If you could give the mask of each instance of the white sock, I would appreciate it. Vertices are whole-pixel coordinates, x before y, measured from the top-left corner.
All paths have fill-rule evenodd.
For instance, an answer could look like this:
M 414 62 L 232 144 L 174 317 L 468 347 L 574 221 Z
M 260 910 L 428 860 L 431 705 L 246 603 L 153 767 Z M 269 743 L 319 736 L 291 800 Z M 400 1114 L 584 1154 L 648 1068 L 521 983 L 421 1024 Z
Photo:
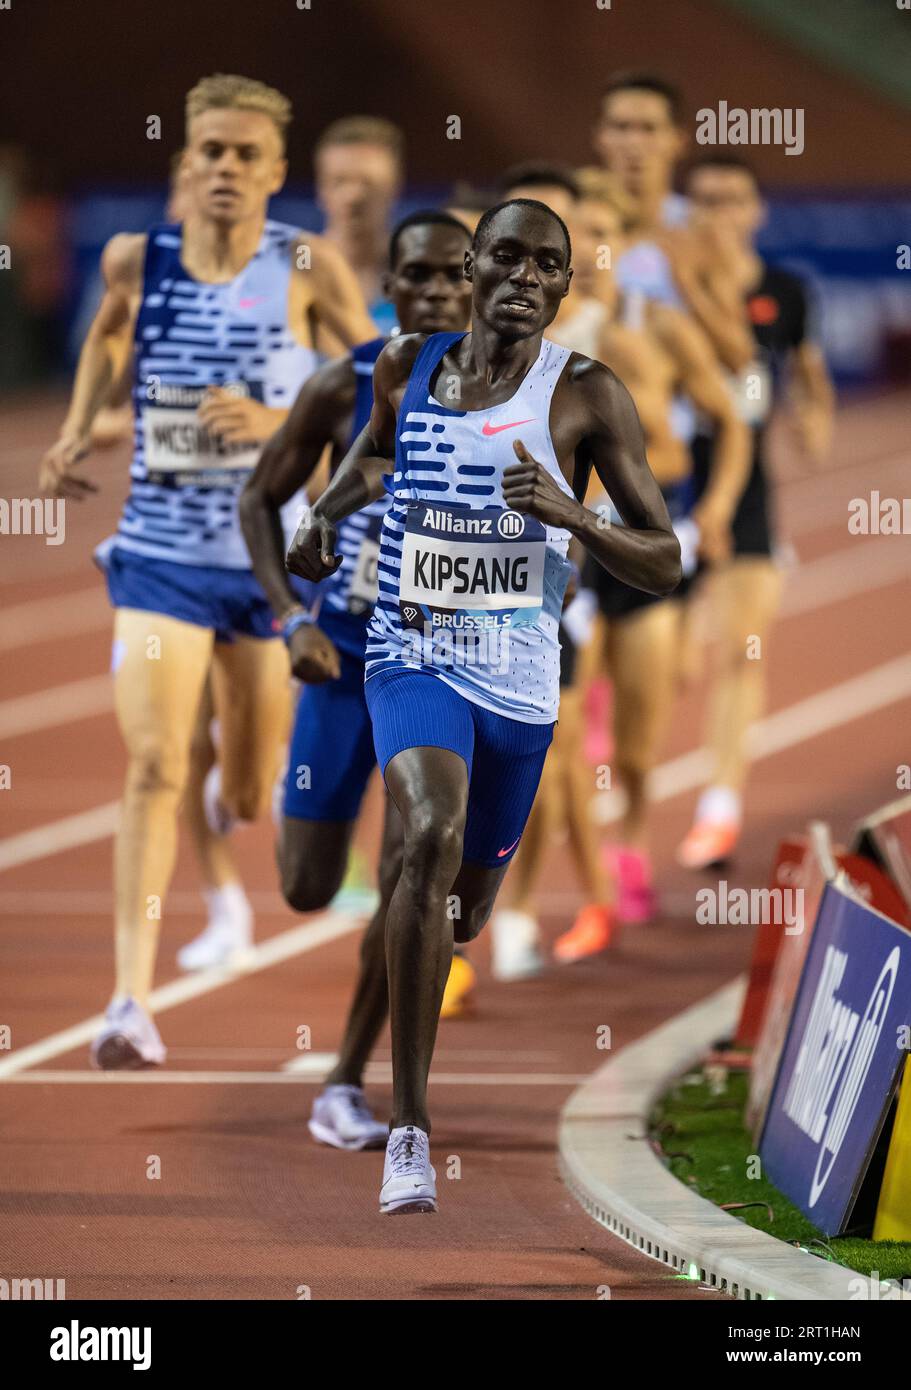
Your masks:
M 739 793 L 732 788 L 721 786 L 713 786 L 706 789 L 699 798 L 696 811 L 696 822 L 708 821 L 712 823 L 731 822 L 739 825 L 742 817 L 742 799 Z
M 252 908 L 240 882 L 229 882 L 221 887 L 205 889 L 203 895 L 207 905 L 209 921 L 248 922 L 252 920 Z

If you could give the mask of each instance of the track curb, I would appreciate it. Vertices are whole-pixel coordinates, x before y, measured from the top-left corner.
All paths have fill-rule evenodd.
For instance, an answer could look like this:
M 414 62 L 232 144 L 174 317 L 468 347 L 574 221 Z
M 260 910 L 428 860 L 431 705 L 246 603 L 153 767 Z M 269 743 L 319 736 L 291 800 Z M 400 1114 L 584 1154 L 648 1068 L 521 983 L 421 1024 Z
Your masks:
M 607 1230 L 661 1263 L 741 1300 L 886 1301 L 887 1296 L 875 1280 L 803 1252 L 750 1227 L 691 1190 L 670 1173 L 645 1139 L 650 1108 L 676 1076 L 695 1064 L 716 1039 L 730 1034 L 738 1015 L 746 977 L 740 977 L 611 1058 L 572 1094 L 561 1112 L 558 1137 L 560 1168 L 567 1186 L 586 1211 Z M 895 1288 L 887 1297 L 911 1302 L 911 1295 Z

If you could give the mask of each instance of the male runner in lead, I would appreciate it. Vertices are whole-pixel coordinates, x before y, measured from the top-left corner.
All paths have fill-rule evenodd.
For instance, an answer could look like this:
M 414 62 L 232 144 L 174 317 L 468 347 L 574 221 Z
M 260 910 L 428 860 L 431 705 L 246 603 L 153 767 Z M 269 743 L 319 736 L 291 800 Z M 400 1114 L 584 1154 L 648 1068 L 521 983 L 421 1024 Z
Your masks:
M 304 681 L 292 735 L 279 848 L 283 895 L 295 911 L 312 911 L 328 904 L 341 884 L 355 823 L 376 758 L 363 684 L 367 630 L 376 600 L 380 526 L 390 500 L 386 495 L 342 521 L 337 540 L 343 564 L 320 588 L 318 621 L 299 603 L 285 568 L 285 547 L 280 521 L 281 507 L 309 480 L 328 444 L 336 465 L 367 424 L 373 406 L 373 367 L 388 339 L 378 337 L 324 367 L 305 383 L 285 424 L 268 443 L 240 501 L 240 516 L 253 566 L 276 614 L 282 614 L 293 672 Z M 401 866 L 401 820 L 388 795 L 379 873 L 380 901 L 361 944 L 359 977 L 339 1058 L 315 1102 L 309 1128 L 316 1138 L 337 1148 L 358 1149 L 386 1143 L 389 1127 L 373 1119 L 362 1090 L 363 1070 L 389 1011 L 384 944 L 386 910 Z M 389 245 L 389 269 L 384 282 L 403 332 L 424 334 L 463 329 L 469 317 L 471 288 L 462 271 L 471 233 L 455 218 L 438 211 L 412 213 L 395 228 Z
M 380 497 L 394 461 L 391 502 L 381 533 L 378 601 L 368 638 L 366 686 L 378 760 L 404 826 L 403 866 L 387 912 L 386 938 L 395 1100 L 379 1205 L 387 1213 L 436 1210 L 435 1174 L 430 1162 L 426 1086 L 453 942 L 473 939 L 485 923 L 530 811 L 557 713 L 559 669 L 558 623 L 570 566 L 565 555 L 572 535 L 625 582 L 667 594 L 680 582 L 680 551 L 659 489 L 648 469 L 637 415 L 625 388 L 607 368 L 542 338 L 569 286 L 571 251 L 566 225 L 544 204 L 527 200 L 496 205 L 479 222 L 464 268 L 473 288 L 471 333 L 396 337 L 377 359 L 371 420 L 291 545 L 287 565 L 305 579 L 323 580 L 343 563 L 334 553 L 339 521 Z M 593 464 L 626 524 L 607 528 L 580 502 Z
M 230 815 L 252 821 L 267 808 L 290 718 L 287 653 L 273 628 L 272 612 L 252 573 L 236 515 L 239 489 L 255 464 L 260 445 L 282 423 L 301 383 L 316 366 L 312 335 L 321 324 L 350 345 L 373 336 L 361 294 L 337 249 L 266 217 L 268 201 L 285 179 L 284 136 L 291 114 L 288 99 L 262 83 L 232 75 L 205 78 L 188 94 L 185 169 L 189 198 L 183 223 L 112 238 L 102 254 L 106 291 L 81 353 L 71 405 L 58 441 L 42 462 L 42 484 L 72 498 L 94 489 L 77 467 L 88 451 L 92 421 L 111 386 L 115 347 L 134 336 L 136 437 L 130 491 L 110 556 L 107 579 L 115 614 L 115 707 L 128 754 L 128 769 L 115 855 L 115 991 L 91 1055 L 103 1069 L 162 1064 L 166 1051 L 146 1005 L 153 981 L 162 907 L 175 862 L 178 806 L 186 783 L 191 742 L 201 694 L 214 657 L 213 684 L 221 732 L 222 801 Z

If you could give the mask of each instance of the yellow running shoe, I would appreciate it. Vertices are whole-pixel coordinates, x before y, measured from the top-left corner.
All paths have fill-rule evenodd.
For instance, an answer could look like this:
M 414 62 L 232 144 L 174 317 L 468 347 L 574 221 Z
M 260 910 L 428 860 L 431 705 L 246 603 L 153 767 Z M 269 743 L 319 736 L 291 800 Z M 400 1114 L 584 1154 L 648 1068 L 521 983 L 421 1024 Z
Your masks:
M 468 1009 L 476 982 L 476 972 L 465 956 L 454 954 L 449 975 L 445 988 L 440 1013 L 440 1019 L 454 1019 L 464 1016 Z

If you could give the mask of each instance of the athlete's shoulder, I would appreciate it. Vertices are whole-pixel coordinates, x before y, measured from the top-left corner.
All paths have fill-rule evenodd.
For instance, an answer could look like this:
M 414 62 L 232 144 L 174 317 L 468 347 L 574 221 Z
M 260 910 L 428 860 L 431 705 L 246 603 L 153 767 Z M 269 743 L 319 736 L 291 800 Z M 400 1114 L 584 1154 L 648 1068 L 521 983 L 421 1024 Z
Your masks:
M 340 357 L 331 359 L 318 368 L 309 380 L 313 393 L 327 398 L 344 396 L 354 388 L 356 377 L 354 358 L 350 352 Z
M 291 256 L 293 268 L 303 274 L 336 274 L 340 272 L 348 276 L 354 276 L 342 252 L 324 235 L 310 231 L 288 227 L 287 245 Z
M 110 286 L 116 285 L 131 289 L 141 282 L 148 238 L 146 234 L 117 233 L 107 242 L 102 252 L 101 267 L 105 283 Z
M 570 386 L 582 394 L 609 391 L 622 384 L 614 371 L 604 363 L 578 352 L 572 352 L 566 364 L 565 377 Z
M 375 371 L 385 380 L 392 383 L 398 380 L 406 380 L 412 370 L 421 349 L 428 340 L 429 335 L 425 333 L 411 333 L 392 336 L 377 358 Z
M 579 418 L 583 431 L 589 427 L 597 428 L 612 417 L 617 410 L 626 410 L 630 398 L 628 389 L 614 370 L 602 362 L 574 352 L 567 363 L 564 375 L 573 405 L 579 412 Z

